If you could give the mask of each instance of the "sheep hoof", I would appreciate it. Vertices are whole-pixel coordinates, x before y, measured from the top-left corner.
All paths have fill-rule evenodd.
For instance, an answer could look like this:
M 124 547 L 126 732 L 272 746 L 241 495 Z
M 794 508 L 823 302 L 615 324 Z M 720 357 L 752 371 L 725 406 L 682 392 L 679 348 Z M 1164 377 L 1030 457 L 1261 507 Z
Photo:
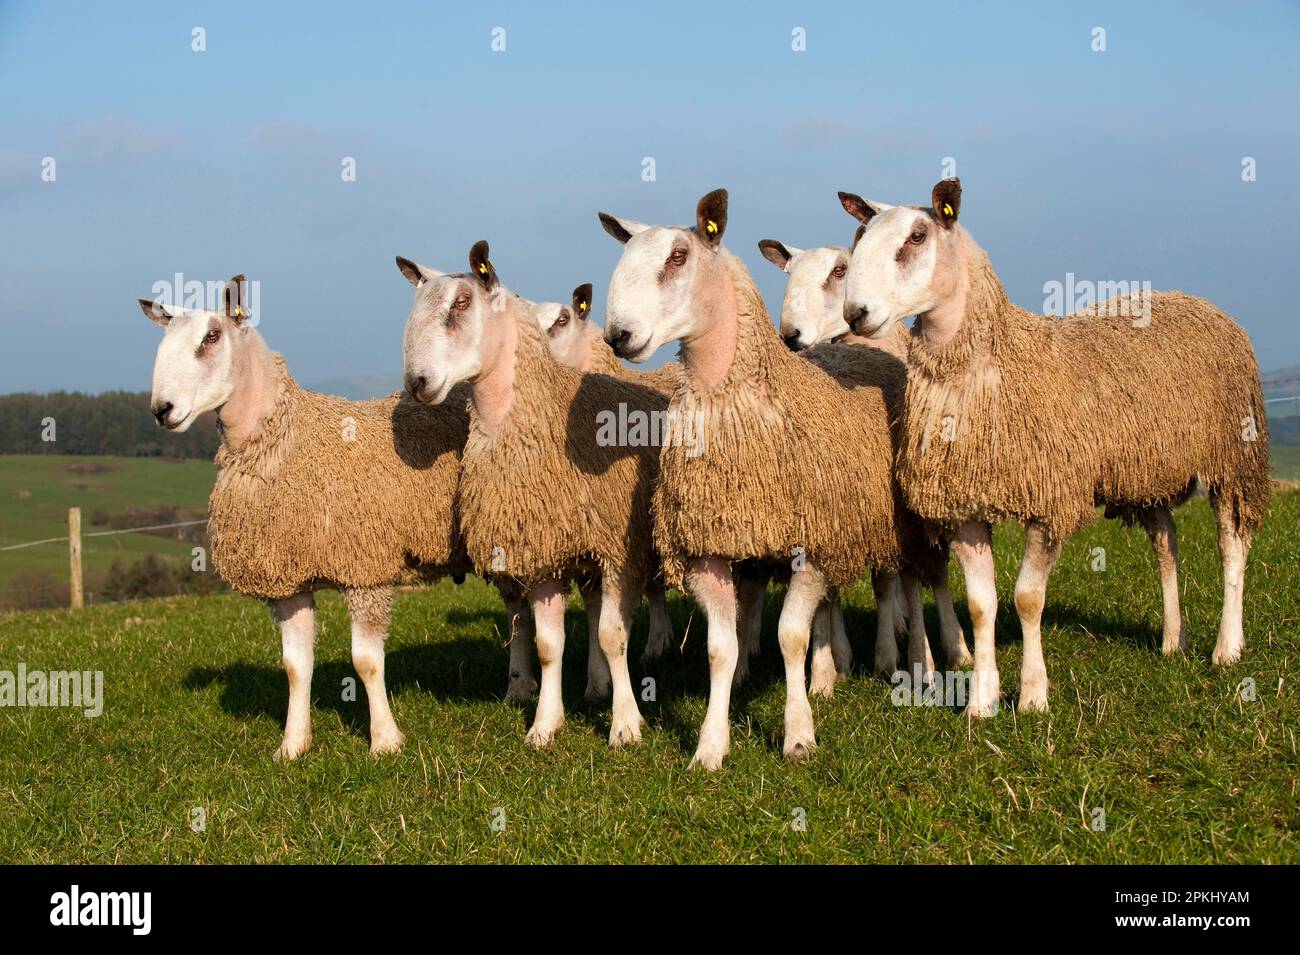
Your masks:
M 986 701 L 971 701 L 966 707 L 964 712 L 968 719 L 983 719 L 990 718 L 996 715 L 999 706 L 996 696 L 992 700 Z
M 559 726 L 551 727 L 545 727 L 534 724 L 525 737 L 525 743 L 532 748 L 540 750 L 548 748 L 553 744 L 560 728 Z
M 1212 661 L 1214 665 L 1224 667 L 1230 666 L 1238 662 L 1241 656 L 1241 648 L 1237 646 L 1230 646 L 1228 647 L 1216 647 L 1212 657 Z
M 1022 714 L 1035 713 L 1047 713 L 1049 708 L 1046 690 L 1040 692 L 1022 693 L 1017 708 L 1017 712 Z
M 292 741 L 286 737 L 275 751 L 272 758 L 276 761 L 292 761 L 304 753 L 310 748 L 312 741 L 311 736 L 308 735 L 298 740 Z
M 828 699 L 833 697 L 835 680 L 822 677 L 812 679 L 809 689 L 809 695 Z
M 720 768 L 728 752 L 728 748 L 725 745 L 721 747 L 706 746 L 702 743 L 694 755 L 688 767 L 690 769 L 698 768 L 708 772 L 716 771 Z
M 405 736 L 395 728 L 390 732 L 379 735 L 372 735 L 370 747 L 370 754 L 377 755 L 399 752 L 404 744 Z
M 584 699 L 589 703 L 600 703 L 609 699 L 612 692 L 610 684 L 606 683 L 594 682 L 589 679 L 584 695 Z
M 642 738 L 641 729 L 644 720 L 638 716 L 634 719 L 615 724 L 610 728 L 609 745 L 614 749 L 622 746 L 641 742 Z
M 885 658 L 877 657 L 874 662 L 873 667 L 875 673 L 888 679 L 892 678 L 894 673 L 898 670 L 898 659 L 896 656 L 891 658 Z
M 506 696 L 506 702 L 522 705 L 527 703 L 537 696 L 539 685 L 535 678 L 530 674 L 518 677 L 512 676 L 508 685 Z
M 786 739 L 783 751 L 785 757 L 793 761 L 798 761 L 809 757 L 816 748 L 816 740 L 810 737 L 806 739 Z

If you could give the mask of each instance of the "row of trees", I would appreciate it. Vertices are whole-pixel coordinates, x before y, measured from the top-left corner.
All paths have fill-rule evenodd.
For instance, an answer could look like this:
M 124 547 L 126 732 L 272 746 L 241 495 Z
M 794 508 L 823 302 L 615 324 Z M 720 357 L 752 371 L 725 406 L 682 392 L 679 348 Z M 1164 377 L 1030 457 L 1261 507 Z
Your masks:
M 0 454 L 55 454 L 149 456 L 211 459 L 218 444 L 214 415 L 204 415 L 184 434 L 164 433 L 156 424 L 149 410 L 150 399 L 148 393 L 117 391 L 96 395 L 68 392 L 41 394 L 20 393 L 0 396 Z

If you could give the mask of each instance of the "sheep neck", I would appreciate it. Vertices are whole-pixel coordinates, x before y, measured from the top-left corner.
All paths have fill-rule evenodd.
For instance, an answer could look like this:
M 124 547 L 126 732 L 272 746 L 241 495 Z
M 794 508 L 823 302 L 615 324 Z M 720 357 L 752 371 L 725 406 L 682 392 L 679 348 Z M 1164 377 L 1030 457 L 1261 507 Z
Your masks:
M 472 399 L 479 425 L 488 435 L 495 435 L 507 418 L 513 401 L 518 349 L 518 321 L 512 306 L 508 305 L 503 313 L 491 321 L 500 324 L 496 334 L 488 334 L 481 370 L 473 382 Z
M 222 441 L 228 448 L 237 449 L 258 433 L 264 421 L 276 406 L 283 384 L 277 371 L 275 357 L 256 330 L 250 327 L 243 331 L 244 342 L 235 351 L 232 363 L 233 388 L 231 396 L 218 410 L 218 419 Z
M 727 259 L 720 257 L 715 265 L 701 275 L 696 288 L 695 300 L 701 319 L 697 330 L 682 339 L 682 364 L 691 382 L 706 391 L 714 389 L 726 379 L 736 359 L 740 317 L 735 284 L 731 272 L 734 267 Z
M 985 253 L 964 230 L 959 241 L 959 273 L 954 293 L 934 309 L 919 315 L 909 354 L 910 363 L 933 379 L 945 379 L 964 372 L 978 360 L 992 358 L 997 339 L 997 328 L 1017 308 L 1009 302 L 1004 289 Z

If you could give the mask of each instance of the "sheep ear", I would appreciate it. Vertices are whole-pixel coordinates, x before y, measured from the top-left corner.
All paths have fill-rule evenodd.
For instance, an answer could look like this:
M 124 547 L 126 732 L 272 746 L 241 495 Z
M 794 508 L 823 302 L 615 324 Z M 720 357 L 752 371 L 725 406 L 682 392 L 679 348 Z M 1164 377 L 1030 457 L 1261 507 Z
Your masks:
M 396 263 L 402 275 L 413 285 L 417 287 L 423 284 L 424 278 L 421 267 L 413 261 L 400 256 L 396 256 Z
M 174 317 L 175 311 L 161 302 L 157 302 L 142 298 L 138 300 L 145 315 L 156 324 L 166 328 Z
M 646 224 L 633 220 L 619 218 L 604 212 L 599 212 L 598 215 L 602 225 L 606 232 L 618 241 L 625 244 L 632 236 L 644 231 L 650 227 Z
M 895 207 L 888 204 L 866 200 L 855 194 L 843 192 L 838 192 L 838 196 L 845 210 L 852 216 L 865 226 L 873 217 Z
M 225 316 L 240 326 L 248 317 L 247 284 L 245 276 L 241 273 L 231 278 L 226 284 L 223 290 L 223 310 Z
M 866 225 L 860 225 L 855 232 L 850 248 L 850 250 L 854 249 L 864 234 L 866 229 Z
M 960 180 L 956 177 L 943 180 L 936 184 L 932 192 L 932 208 L 937 219 L 945 229 L 951 229 L 956 222 L 960 211 L 961 189 Z
M 697 206 L 697 232 L 706 243 L 715 248 L 720 244 L 727 224 L 728 194 L 726 189 L 717 189 L 702 197 Z
M 788 247 L 776 240 L 764 239 L 759 242 L 758 246 L 763 257 L 783 271 L 787 269 L 792 258 L 802 250 Z
M 489 257 L 489 247 L 486 240 L 480 240 L 472 246 L 469 256 L 470 271 L 473 277 L 478 280 L 485 289 L 490 290 L 500 283 Z
M 585 283 L 574 289 L 572 296 L 572 303 L 575 314 L 581 319 L 589 319 L 590 313 L 593 287 L 591 283 Z

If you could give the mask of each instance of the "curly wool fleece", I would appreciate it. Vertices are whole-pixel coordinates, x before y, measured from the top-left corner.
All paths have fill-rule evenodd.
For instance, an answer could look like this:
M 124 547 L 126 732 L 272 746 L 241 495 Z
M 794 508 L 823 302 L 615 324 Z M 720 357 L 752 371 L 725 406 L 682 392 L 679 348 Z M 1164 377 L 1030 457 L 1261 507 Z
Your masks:
M 471 405 L 469 435 L 461 468 L 458 507 L 469 556 L 481 574 L 510 577 L 526 587 L 548 577 L 564 576 L 587 564 L 642 586 L 655 570 L 649 503 L 658 472 L 658 448 L 646 442 L 602 441 L 600 431 L 610 415 L 664 413 L 667 397 L 650 388 L 603 374 L 580 373 L 555 361 L 541 331 L 530 317 L 516 315 L 517 338 L 514 392 L 507 417 L 493 434 L 485 430 Z
M 735 358 L 722 382 L 706 390 L 685 374 L 670 407 L 681 420 L 697 421 L 705 440 L 702 455 L 678 444 L 663 448 L 655 500 L 655 538 L 669 584 L 681 587 L 687 564 L 694 558 L 754 559 L 787 566 L 801 554 L 825 574 L 830 585 L 845 586 L 857 581 L 866 568 L 899 569 L 905 532 L 892 476 L 893 451 L 885 391 L 901 392 L 905 373 L 900 362 L 877 350 L 831 345 L 842 362 L 875 370 L 881 381 L 849 388 L 784 346 L 744 264 L 725 252 L 736 296 L 738 331 Z
M 1177 292 L 1147 294 L 1140 300 L 1105 302 L 1062 320 L 1028 312 L 1010 302 L 984 251 L 962 231 L 971 280 L 966 313 L 953 340 L 937 350 L 914 336 L 909 350 L 905 435 L 897 472 L 910 506 L 923 517 L 951 527 L 965 520 L 1039 520 L 1060 540 L 1092 520 L 1098 503 L 1117 513 L 1181 503 L 1197 475 L 1211 493 L 1231 499 L 1238 528 L 1255 529 L 1263 519 L 1269 494 L 1268 436 L 1257 363 L 1246 332 L 1209 301 Z
M 209 501 L 209 528 L 214 566 L 221 577 L 240 593 L 272 600 L 319 588 L 374 588 L 468 569 L 468 562 L 458 534 L 453 507 L 462 448 L 467 434 L 466 392 L 461 390 L 442 406 L 426 407 L 403 395 L 358 402 L 303 390 L 295 383 L 281 355 L 275 354 L 274 406 L 254 434 L 236 448 L 223 444 L 216 457 L 219 472 Z

